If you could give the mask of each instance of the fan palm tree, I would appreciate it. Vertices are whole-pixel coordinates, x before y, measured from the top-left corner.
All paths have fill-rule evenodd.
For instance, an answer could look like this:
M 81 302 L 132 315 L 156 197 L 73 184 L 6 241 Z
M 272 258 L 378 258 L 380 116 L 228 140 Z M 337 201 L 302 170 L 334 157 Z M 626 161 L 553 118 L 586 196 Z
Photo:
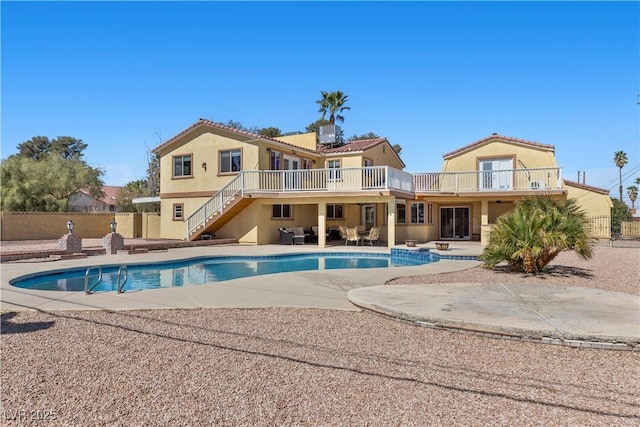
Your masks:
M 629 198 L 632 204 L 632 209 L 635 209 L 635 202 L 637 198 L 638 188 L 636 185 L 627 187 Z
M 322 113 L 321 119 L 324 120 L 328 111 L 330 115 L 329 120 L 329 124 L 334 125 L 336 120 L 341 123 L 344 122 L 344 117 L 336 113 L 340 113 L 345 110 L 350 110 L 350 107 L 345 106 L 348 99 L 347 95 L 340 91 L 331 92 L 321 91 L 322 98 L 315 102 L 321 106 L 318 111 Z
M 622 176 L 622 168 L 628 163 L 627 154 L 623 151 L 618 151 L 614 153 L 614 161 L 615 165 L 619 168 L 619 199 L 622 203 L 623 199 L 623 195 Z
M 588 235 L 588 220 L 584 212 L 579 209 L 575 199 L 559 200 L 543 196 L 524 200 L 516 204 L 515 209 L 500 216 L 490 235 L 489 243 L 480 257 L 487 267 L 493 267 L 503 261 L 507 262 L 512 271 L 537 274 L 563 250 L 573 250 L 584 259 L 590 259 L 593 255 L 593 248 L 595 240 Z

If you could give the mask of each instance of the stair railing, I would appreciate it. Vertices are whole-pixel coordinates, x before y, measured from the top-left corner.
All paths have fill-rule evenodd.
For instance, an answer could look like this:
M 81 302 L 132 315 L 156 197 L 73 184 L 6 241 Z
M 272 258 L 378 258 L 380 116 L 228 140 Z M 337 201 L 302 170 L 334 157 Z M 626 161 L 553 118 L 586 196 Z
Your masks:
M 244 192 L 243 179 L 243 174 L 241 171 L 236 177 L 215 194 L 191 215 L 185 221 L 187 224 L 187 240 L 189 240 L 191 234 L 199 227 L 205 224 L 208 219 L 213 215 L 222 213 L 227 203 L 239 194 L 243 196 Z

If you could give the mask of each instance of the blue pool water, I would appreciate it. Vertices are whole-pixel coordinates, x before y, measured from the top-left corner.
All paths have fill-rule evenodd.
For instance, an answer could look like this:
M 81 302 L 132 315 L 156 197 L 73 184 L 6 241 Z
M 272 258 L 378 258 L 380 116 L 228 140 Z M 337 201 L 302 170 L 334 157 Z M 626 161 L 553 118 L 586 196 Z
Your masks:
M 173 287 L 191 286 L 217 282 L 252 276 L 297 271 L 343 269 L 364 268 L 382 268 L 398 266 L 420 265 L 437 261 L 437 255 L 429 254 L 416 258 L 381 254 L 358 253 L 276 255 L 272 256 L 198 258 L 180 261 L 174 261 L 152 264 L 128 265 L 128 279 L 124 286 L 124 291 Z M 31 275 L 11 281 L 12 286 L 37 290 L 72 291 L 84 291 L 86 267 Z M 102 270 L 103 274 L 101 283 L 95 288 L 94 292 L 116 291 L 117 287 L 117 274 L 119 266 L 103 266 Z M 98 276 L 98 269 L 93 269 L 90 274 L 89 284 L 95 283 Z

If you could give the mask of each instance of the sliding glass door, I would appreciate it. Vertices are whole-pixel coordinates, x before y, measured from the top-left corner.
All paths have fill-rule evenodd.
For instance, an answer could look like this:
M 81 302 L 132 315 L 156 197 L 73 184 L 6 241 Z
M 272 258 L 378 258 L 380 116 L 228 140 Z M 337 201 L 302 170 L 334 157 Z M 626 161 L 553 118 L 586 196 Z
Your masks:
M 471 235 L 470 230 L 470 207 L 440 207 L 440 239 L 448 239 L 469 240 Z

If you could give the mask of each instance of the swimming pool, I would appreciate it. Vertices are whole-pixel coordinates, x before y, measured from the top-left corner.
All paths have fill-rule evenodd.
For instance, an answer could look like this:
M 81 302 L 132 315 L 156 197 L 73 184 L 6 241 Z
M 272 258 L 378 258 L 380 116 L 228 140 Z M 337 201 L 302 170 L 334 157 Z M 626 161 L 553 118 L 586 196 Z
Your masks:
M 199 257 L 186 260 L 128 265 L 128 278 L 123 287 L 124 291 L 200 285 L 259 275 L 266 275 L 285 272 L 363 268 L 385 268 L 401 266 L 421 265 L 437 261 L 439 256 L 432 254 L 415 258 L 384 254 L 362 253 L 309 253 L 301 254 L 258 256 Z M 37 290 L 68 291 L 84 291 L 86 267 L 54 271 L 26 276 L 12 280 L 10 284 L 16 287 Z M 94 292 L 116 291 L 119 265 L 102 266 L 102 281 L 94 288 Z M 98 278 L 98 268 L 90 271 L 89 282 L 94 285 Z

